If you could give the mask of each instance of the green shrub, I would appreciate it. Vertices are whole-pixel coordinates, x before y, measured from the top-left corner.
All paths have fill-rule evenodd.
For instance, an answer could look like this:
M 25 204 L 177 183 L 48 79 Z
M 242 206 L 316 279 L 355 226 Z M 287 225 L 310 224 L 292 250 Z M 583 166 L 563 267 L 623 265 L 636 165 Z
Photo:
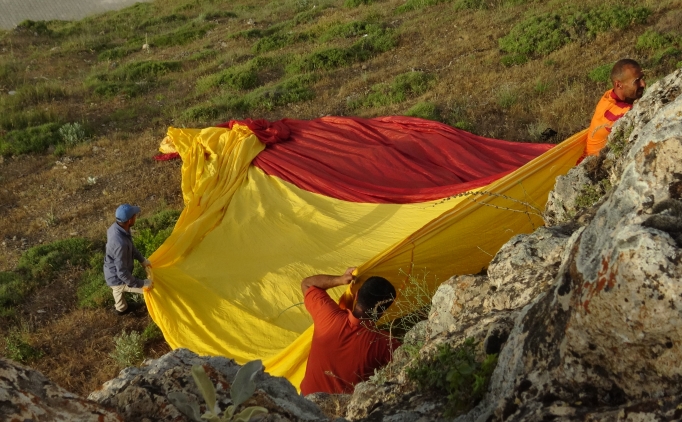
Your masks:
M 351 104 L 351 108 L 359 107 L 375 107 L 404 102 L 407 98 L 420 95 L 427 91 L 434 84 L 434 76 L 420 71 L 415 72 L 409 72 L 396 76 L 390 85 L 385 83 L 377 84 L 371 87 L 371 91 L 366 97 Z
M 98 60 L 102 61 L 111 60 L 118 60 L 128 56 L 129 55 L 141 50 L 142 43 L 141 39 L 140 42 L 133 44 L 134 43 L 129 43 L 123 46 L 113 48 L 109 49 L 103 51 L 98 54 Z
M 257 71 L 248 64 L 244 65 L 231 67 L 218 73 L 206 76 L 197 81 L 197 91 L 200 93 L 206 92 L 207 90 L 225 85 L 231 88 L 239 90 L 247 90 L 255 88 L 259 84 Z
M 669 34 L 662 34 L 656 31 L 649 29 L 647 29 L 643 34 L 638 37 L 636 44 L 636 48 L 643 50 L 657 50 L 671 46 L 675 42 L 675 37 Z
M 500 88 L 497 93 L 497 100 L 499 106 L 504 109 L 508 109 L 518 102 L 518 95 L 516 91 L 512 88 L 506 85 Z
M 200 105 L 192 107 L 184 111 L 181 117 L 183 121 L 190 122 L 209 122 L 217 119 L 221 116 L 224 116 L 227 111 L 227 107 L 211 104 L 207 105 Z
M 99 308 L 113 305 L 114 303 L 112 292 L 106 283 L 103 272 L 104 252 L 102 251 L 92 252 L 92 254 L 89 259 L 88 268 L 81 276 L 78 284 L 77 293 L 79 307 L 84 308 Z
M 408 110 L 405 114 L 406 116 L 417 117 L 430 120 L 439 121 L 442 119 L 439 111 L 436 105 L 432 103 L 426 102 L 421 102 L 416 104 Z
M 556 13 L 548 13 L 531 16 L 514 26 L 509 34 L 499 39 L 500 49 L 505 52 L 519 55 L 532 56 L 539 56 L 548 54 L 560 48 L 570 42 L 579 40 L 585 37 L 593 37 L 598 33 L 613 29 L 623 29 L 633 24 L 640 24 L 645 22 L 651 12 L 647 9 L 642 7 L 602 6 L 591 9 L 572 11 L 567 7 Z
M 377 33 L 382 31 L 382 29 L 378 24 L 365 22 L 366 21 L 356 21 L 340 24 L 331 27 L 319 37 L 319 42 L 325 42 L 337 38 L 348 38 L 355 37 L 372 33 Z
M 9 131 L 4 136 L 0 136 L 0 155 L 4 156 L 43 152 L 47 150 L 49 146 L 58 144 L 62 141 L 57 130 L 61 127 L 58 123 L 48 123 L 43 125 L 22 129 Z
M 27 293 L 32 287 L 29 282 L 23 279 L 18 273 L 12 272 L 0 272 L 0 317 L 5 317 L 14 315 L 14 308 L 22 302 Z
M 301 12 L 295 15 L 291 22 L 295 26 L 303 24 L 313 22 L 319 15 L 320 17 L 321 12 L 320 8 L 316 8 L 311 10 Z
M 47 22 L 43 21 L 24 20 L 16 26 L 16 30 L 20 32 L 23 31 L 27 31 L 33 33 L 37 35 L 51 35 L 52 31 L 47 27 Z
M 150 322 L 144 330 L 142 334 L 143 340 L 147 341 L 152 340 L 163 339 L 163 334 L 159 327 L 154 321 L 150 321 Z
M 8 131 L 21 129 L 25 129 L 32 126 L 39 126 L 48 123 L 58 123 L 60 119 L 52 111 L 34 108 L 15 107 L 18 109 L 13 111 L 11 106 L 6 104 L 0 99 L 0 106 L 4 112 L 0 114 L 0 128 Z
M 84 266 L 88 264 L 95 245 L 89 240 L 82 238 L 68 238 L 70 239 L 61 240 L 47 244 L 36 246 L 29 249 L 20 257 L 17 269 L 25 273 L 33 279 L 45 282 L 51 279 L 56 272 L 64 268 L 65 265 L 69 264 L 73 266 Z
M 64 88 L 55 82 L 39 82 L 41 83 L 29 84 L 25 84 L 18 92 L 15 96 L 11 97 L 11 100 L 17 104 L 23 106 L 30 106 L 45 102 L 57 100 L 64 98 L 66 96 L 66 92 Z
M 115 348 L 110 357 L 122 368 L 136 366 L 142 362 L 144 358 L 144 339 L 140 333 L 136 331 L 132 331 L 128 333 L 124 330 L 122 333 L 114 338 Z
M 355 62 L 367 60 L 377 54 L 388 51 L 397 45 L 397 40 L 395 35 L 392 31 L 383 29 L 372 33 L 357 42 L 348 48 L 331 48 L 318 51 L 310 54 L 287 66 L 287 72 L 292 73 L 299 73 L 307 71 L 322 70 L 329 70 L 349 65 Z
M 517 65 L 522 65 L 528 61 L 528 56 L 524 54 L 509 54 L 503 56 L 500 63 L 506 67 L 509 67 Z
M 254 45 L 252 49 L 254 53 L 263 53 L 283 48 L 283 47 L 297 43 L 306 41 L 310 39 L 310 35 L 303 33 L 291 33 L 287 34 L 275 34 L 261 38 Z
M 41 350 L 37 349 L 30 345 L 22 333 L 15 329 L 10 331 L 8 335 L 5 338 L 5 343 L 6 355 L 9 359 L 20 362 L 25 364 L 39 359 L 43 356 L 43 352 Z
M 155 82 L 157 78 L 171 72 L 179 71 L 182 67 L 181 62 L 173 61 L 159 61 L 149 60 L 145 61 L 133 62 L 109 72 L 95 75 L 90 77 L 86 80 L 86 86 L 92 90 L 95 94 L 106 97 L 116 96 L 122 94 L 128 97 L 133 97 L 148 90 Z
M 590 71 L 588 75 L 589 79 L 595 82 L 603 82 L 605 83 L 610 81 L 610 77 L 612 66 L 613 68 L 613 63 L 609 63 L 597 67 Z
M 476 342 L 469 337 L 461 346 L 454 348 L 446 343 L 439 346 L 434 356 L 421 360 L 415 365 L 407 369 L 407 376 L 418 384 L 423 389 L 442 392 L 448 395 L 448 403 L 445 415 L 454 416 L 466 412 L 475 406 L 483 397 L 487 390 L 490 378 L 497 363 L 497 355 L 487 355 L 482 362 L 476 360 Z

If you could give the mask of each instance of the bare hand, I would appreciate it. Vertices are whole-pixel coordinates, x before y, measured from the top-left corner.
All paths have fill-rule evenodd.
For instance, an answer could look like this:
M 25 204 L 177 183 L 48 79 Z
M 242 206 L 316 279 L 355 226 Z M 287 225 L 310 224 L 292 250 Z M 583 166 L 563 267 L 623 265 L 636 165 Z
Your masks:
M 339 278 L 341 282 L 341 284 L 351 284 L 355 281 L 356 277 L 352 274 L 356 269 L 356 267 L 349 267 L 344 273 L 343 275 L 339 276 Z

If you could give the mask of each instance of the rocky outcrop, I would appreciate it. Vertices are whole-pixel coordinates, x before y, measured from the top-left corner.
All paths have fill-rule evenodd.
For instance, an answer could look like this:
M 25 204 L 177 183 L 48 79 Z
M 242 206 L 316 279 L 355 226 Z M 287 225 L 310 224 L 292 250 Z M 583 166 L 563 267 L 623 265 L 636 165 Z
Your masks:
M 230 387 L 240 366 L 232 360 L 221 357 L 211 357 L 199 356 L 186 349 L 177 349 L 158 359 L 146 361 L 141 368 L 134 367 L 123 370 L 117 378 L 105 383 L 101 389 L 90 394 L 89 399 L 118 410 L 125 420 L 164 421 L 182 421 L 191 420 L 168 400 L 168 395 L 174 392 L 184 393 L 192 402 L 200 404 L 202 414 L 206 411 L 205 404 L 191 373 L 191 366 L 201 364 L 216 388 L 218 407 L 223 411 L 232 403 L 229 395 Z M 269 413 L 258 420 L 265 421 L 310 421 L 327 420 L 326 416 L 316 405 L 300 396 L 292 385 L 285 378 L 273 377 L 261 371 L 256 377 L 256 392 L 243 406 L 264 406 Z
M 124 421 L 119 415 L 103 406 L 85 399 L 69 392 L 47 380 L 41 373 L 14 362 L 0 358 L 0 421 L 91 421 L 95 422 Z
M 633 109 L 615 125 L 606 150 L 598 157 L 586 160 L 558 182 L 545 214 L 548 226 L 530 235 L 513 237 L 499 252 L 484 275 L 454 277 L 439 287 L 428 322 L 419 327 L 427 342 L 418 354 L 396 353 L 397 361 L 386 369 L 387 375 L 357 386 L 348 407 L 349 420 L 442 420 L 443 398 L 432 392 L 419 391 L 404 375 L 404 367 L 416 364 L 417 356 L 428 356 L 438 343 L 460 344 L 469 336 L 479 341 L 481 354 L 499 352 L 497 366 L 491 378 L 487 394 L 473 409 L 457 417 L 457 421 L 624 420 L 676 420 L 682 417 L 682 365 L 682 251 L 682 89 L 682 69 L 653 85 Z

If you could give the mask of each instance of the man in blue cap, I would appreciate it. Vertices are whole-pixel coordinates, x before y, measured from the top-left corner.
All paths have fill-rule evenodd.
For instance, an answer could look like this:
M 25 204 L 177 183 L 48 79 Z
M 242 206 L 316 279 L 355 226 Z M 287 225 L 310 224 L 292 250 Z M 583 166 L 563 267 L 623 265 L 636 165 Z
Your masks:
M 143 288 L 151 288 L 151 283 L 150 279 L 141 280 L 134 277 L 132 273 L 134 266 L 133 258 L 137 260 L 146 268 L 151 267 L 151 263 L 136 249 L 132 241 L 130 229 L 135 223 L 137 216 L 140 212 L 140 207 L 124 204 L 118 207 L 115 214 L 116 222 L 111 225 L 107 231 L 107 241 L 104 262 L 104 274 L 107 285 L 112 288 L 115 304 L 115 308 L 118 315 L 124 315 L 133 310 L 126 302 L 124 292 L 143 294 Z

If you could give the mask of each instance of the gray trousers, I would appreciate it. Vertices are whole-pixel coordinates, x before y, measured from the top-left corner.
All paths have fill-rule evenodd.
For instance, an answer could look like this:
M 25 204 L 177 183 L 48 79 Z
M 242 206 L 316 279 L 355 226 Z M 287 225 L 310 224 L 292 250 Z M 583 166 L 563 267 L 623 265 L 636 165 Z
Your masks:
M 143 294 L 143 288 L 133 288 L 126 285 L 120 285 L 118 286 L 110 286 L 113 292 L 115 303 L 115 309 L 120 312 L 122 312 L 126 310 L 128 306 L 124 296 L 124 292 L 129 292 L 134 293 Z

